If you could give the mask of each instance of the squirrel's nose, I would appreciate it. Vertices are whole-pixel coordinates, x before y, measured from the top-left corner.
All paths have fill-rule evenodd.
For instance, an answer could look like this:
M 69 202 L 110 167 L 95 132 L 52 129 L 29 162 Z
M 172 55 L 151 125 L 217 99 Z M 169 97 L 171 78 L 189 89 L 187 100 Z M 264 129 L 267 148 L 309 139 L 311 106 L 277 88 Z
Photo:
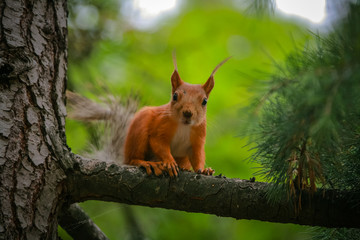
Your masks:
M 193 114 L 191 113 L 193 112 L 188 111 L 184 111 L 183 114 L 184 117 L 187 118 L 191 118 Z

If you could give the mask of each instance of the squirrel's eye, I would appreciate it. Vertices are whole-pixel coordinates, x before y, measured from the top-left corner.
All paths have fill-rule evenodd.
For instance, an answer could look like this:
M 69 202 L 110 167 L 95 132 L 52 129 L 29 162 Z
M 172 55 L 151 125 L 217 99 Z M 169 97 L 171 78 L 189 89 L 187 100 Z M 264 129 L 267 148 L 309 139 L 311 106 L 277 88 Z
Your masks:
M 173 95 L 173 101 L 177 101 L 178 97 L 178 94 L 175 92 Z
M 207 103 L 207 99 L 205 97 L 202 103 L 202 104 L 204 107 Z

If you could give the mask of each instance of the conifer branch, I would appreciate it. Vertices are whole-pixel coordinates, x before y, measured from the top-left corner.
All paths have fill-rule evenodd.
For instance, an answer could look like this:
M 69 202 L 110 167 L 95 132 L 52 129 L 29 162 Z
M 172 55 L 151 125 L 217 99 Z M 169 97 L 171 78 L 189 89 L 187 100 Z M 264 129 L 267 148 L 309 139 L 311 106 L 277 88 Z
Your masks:
M 92 199 L 130 204 L 179 210 L 190 212 L 198 212 L 239 219 L 254 219 L 264 221 L 328 227 L 345 227 L 360 228 L 360 224 L 358 220 L 360 216 L 360 206 L 349 201 L 355 193 L 343 191 L 320 189 L 312 195 L 302 191 L 301 210 L 296 214 L 290 200 L 284 195 L 279 202 L 270 203 L 267 198 L 268 183 L 260 182 L 252 182 L 248 180 L 230 179 L 218 176 L 206 176 L 188 172 L 181 172 L 178 178 L 147 176 L 145 172 L 134 166 L 122 166 L 115 164 L 84 159 L 76 155 L 76 165 L 73 172 L 69 173 L 67 185 L 70 202 L 79 202 Z

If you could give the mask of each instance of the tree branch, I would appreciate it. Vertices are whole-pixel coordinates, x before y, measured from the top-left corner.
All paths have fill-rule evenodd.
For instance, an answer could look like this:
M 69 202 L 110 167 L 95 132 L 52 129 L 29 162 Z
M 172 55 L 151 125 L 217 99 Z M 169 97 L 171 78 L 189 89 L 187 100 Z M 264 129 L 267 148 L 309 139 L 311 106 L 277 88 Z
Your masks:
M 60 226 L 71 236 L 75 239 L 101 240 L 109 240 L 106 236 L 94 222 L 90 218 L 81 208 L 78 204 L 73 204 L 68 207 L 63 209 L 58 218 Z
M 86 159 L 79 156 L 75 156 L 74 170 L 68 174 L 67 188 L 69 192 L 70 202 L 79 202 L 92 199 L 138 205 L 212 214 L 225 217 L 232 217 L 238 219 L 252 219 L 264 221 L 328 227 L 349 227 L 360 228 L 360 205 L 349 201 L 355 193 L 333 190 L 319 190 L 312 196 L 302 192 L 301 210 L 296 214 L 289 200 L 284 196 L 282 201 L 275 203 L 269 203 L 266 197 L 266 190 L 269 184 L 261 182 L 252 182 L 245 180 L 200 175 L 188 172 L 181 172 L 178 178 L 147 176 L 145 172 L 136 167 L 126 166 Z

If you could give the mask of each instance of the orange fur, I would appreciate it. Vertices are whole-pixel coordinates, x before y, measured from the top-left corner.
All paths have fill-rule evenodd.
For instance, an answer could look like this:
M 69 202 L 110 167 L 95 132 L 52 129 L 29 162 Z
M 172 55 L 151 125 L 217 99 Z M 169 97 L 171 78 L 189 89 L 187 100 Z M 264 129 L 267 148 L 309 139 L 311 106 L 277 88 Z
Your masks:
M 215 171 L 210 168 L 205 168 L 205 152 L 204 148 L 206 133 L 206 102 L 203 106 L 204 101 L 208 99 L 210 93 L 214 86 L 214 80 L 213 75 L 219 66 L 221 66 L 228 58 L 217 66 L 207 81 L 204 85 L 196 85 L 187 83 L 182 81 L 178 73 L 175 60 L 174 59 L 175 69 L 171 77 L 173 99 L 167 104 L 155 107 L 145 107 L 136 113 L 130 125 L 126 139 L 124 148 L 125 164 L 134 165 L 144 167 L 149 175 L 153 173 L 158 176 L 166 172 L 172 177 L 177 176 L 179 172 L 179 168 L 190 171 L 192 169 L 196 172 L 208 175 L 212 175 Z

